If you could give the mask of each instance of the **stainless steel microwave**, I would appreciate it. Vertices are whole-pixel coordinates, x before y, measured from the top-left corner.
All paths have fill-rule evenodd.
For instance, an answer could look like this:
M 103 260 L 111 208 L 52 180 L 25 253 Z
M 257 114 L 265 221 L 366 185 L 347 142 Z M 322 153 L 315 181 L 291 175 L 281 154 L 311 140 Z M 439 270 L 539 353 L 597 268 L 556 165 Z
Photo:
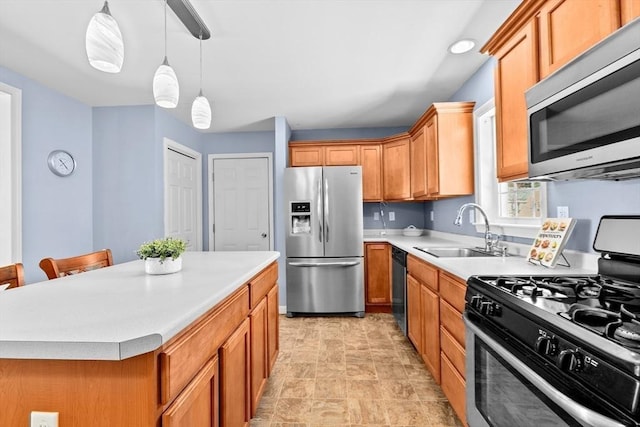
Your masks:
M 571 179 L 601 179 L 620 180 L 640 177 L 640 18 L 620 29 L 554 73 L 531 88 L 526 92 L 529 150 L 529 178 L 556 180 Z

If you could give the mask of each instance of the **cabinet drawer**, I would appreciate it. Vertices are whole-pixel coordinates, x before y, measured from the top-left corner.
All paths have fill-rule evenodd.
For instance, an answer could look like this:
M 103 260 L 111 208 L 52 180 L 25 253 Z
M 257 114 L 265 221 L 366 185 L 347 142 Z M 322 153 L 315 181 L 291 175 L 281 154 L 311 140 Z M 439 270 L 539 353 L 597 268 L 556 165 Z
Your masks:
M 245 286 L 232 295 L 174 341 L 170 342 L 159 354 L 161 403 L 164 404 L 172 400 L 189 382 L 207 361 L 216 355 L 218 349 L 229 335 L 235 330 L 248 315 L 249 311 L 249 289 Z
M 465 302 L 466 284 L 458 279 L 444 273 L 440 272 L 439 279 L 439 286 L 440 296 L 460 312 L 464 312 Z
M 257 276 L 251 280 L 249 284 L 250 296 L 250 302 L 251 300 L 250 308 L 253 309 L 269 291 L 277 281 L 278 277 L 278 268 L 277 263 L 274 262 Z
M 464 347 L 459 344 L 445 328 L 441 326 L 440 329 L 440 340 L 441 350 L 452 363 L 460 375 L 465 379 L 465 357 L 466 355 Z
M 441 299 L 440 302 L 440 320 L 441 324 L 464 349 L 465 335 L 465 329 L 461 313 L 445 301 Z
M 443 392 L 448 399 L 450 404 L 454 411 L 466 427 L 466 415 L 465 400 L 466 396 L 465 389 L 466 384 L 465 379 L 461 377 L 459 373 L 445 354 L 441 352 L 441 387 Z
M 410 274 L 434 291 L 438 292 L 438 270 L 434 267 L 426 263 L 411 255 L 407 256 L 407 269 Z

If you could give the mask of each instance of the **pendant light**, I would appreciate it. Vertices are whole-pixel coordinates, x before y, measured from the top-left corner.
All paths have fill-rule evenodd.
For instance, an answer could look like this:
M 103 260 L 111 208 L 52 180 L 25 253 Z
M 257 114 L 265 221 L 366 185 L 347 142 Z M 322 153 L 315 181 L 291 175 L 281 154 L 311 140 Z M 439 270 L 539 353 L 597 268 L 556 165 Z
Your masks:
M 179 98 L 179 85 L 177 77 L 174 71 L 167 61 L 167 27 L 166 23 L 167 5 L 167 0 L 165 0 L 164 22 L 165 44 L 165 54 L 163 62 L 158 68 L 154 76 L 153 83 L 153 91 L 156 104 L 161 107 L 166 108 L 174 108 L 177 106 Z
M 87 55 L 90 65 L 101 71 L 111 73 L 117 73 L 121 71 L 124 57 L 124 46 L 121 32 L 117 23 L 110 13 L 108 5 L 108 1 L 105 1 L 102 9 L 93 16 L 87 28 L 85 42 Z
M 202 86 L 202 34 L 200 34 L 200 91 L 198 95 L 194 100 L 192 106 L 191 113 L 193 126 L 198 129 L 209 129 L 211 122 L 211 108 L 208 99 L 203 95 Z

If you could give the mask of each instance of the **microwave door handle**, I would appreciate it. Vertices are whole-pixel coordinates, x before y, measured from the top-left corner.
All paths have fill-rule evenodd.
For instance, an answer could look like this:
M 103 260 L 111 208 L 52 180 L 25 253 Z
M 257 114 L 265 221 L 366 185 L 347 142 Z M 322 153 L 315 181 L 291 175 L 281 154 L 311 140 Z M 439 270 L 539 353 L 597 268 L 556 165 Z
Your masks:
M 320 178 L 317 182 L 316 195 L 316 212 L 318 219 L 318 223 L 319 231 L 318 235 L 319 241 L 321 244 L 323 240 L 323 227 L 322 222 L 323 224 L 322 211 L 322 201 L 321 197 L 322 193 L 322 186 Z
M 329 189 L 328 180 L 326 177 L 324 180 L 324 207 L 325 229 L 325 240 L 328 244 L 329 240 Z
M 598 427 L 624 427 L 624 425 L 590 409 L 574 401 L 556 389 L 550 384 L 515 356 L 504 348 L 492 338 L 478 328 L 468 317 L 465 312 L 463 316 L 466 328 L 482 340 L 520 374 L 551 400 L 580 423 L 585 426 Z

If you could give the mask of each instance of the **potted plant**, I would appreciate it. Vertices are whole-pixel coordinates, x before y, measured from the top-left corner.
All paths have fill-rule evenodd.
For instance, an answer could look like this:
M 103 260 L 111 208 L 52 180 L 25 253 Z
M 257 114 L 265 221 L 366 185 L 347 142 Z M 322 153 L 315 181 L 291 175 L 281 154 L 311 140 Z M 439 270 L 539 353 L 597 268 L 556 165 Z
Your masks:
M 181 255 L 186 249 L 186 243 L 184 240 L 167 237 L 143 243 L 136 252 L 139 258 L 145 261 L 145 272 L 148 274 L 165 274 L 174 273 L 181 270 L 182 266 L 182 260 Z

